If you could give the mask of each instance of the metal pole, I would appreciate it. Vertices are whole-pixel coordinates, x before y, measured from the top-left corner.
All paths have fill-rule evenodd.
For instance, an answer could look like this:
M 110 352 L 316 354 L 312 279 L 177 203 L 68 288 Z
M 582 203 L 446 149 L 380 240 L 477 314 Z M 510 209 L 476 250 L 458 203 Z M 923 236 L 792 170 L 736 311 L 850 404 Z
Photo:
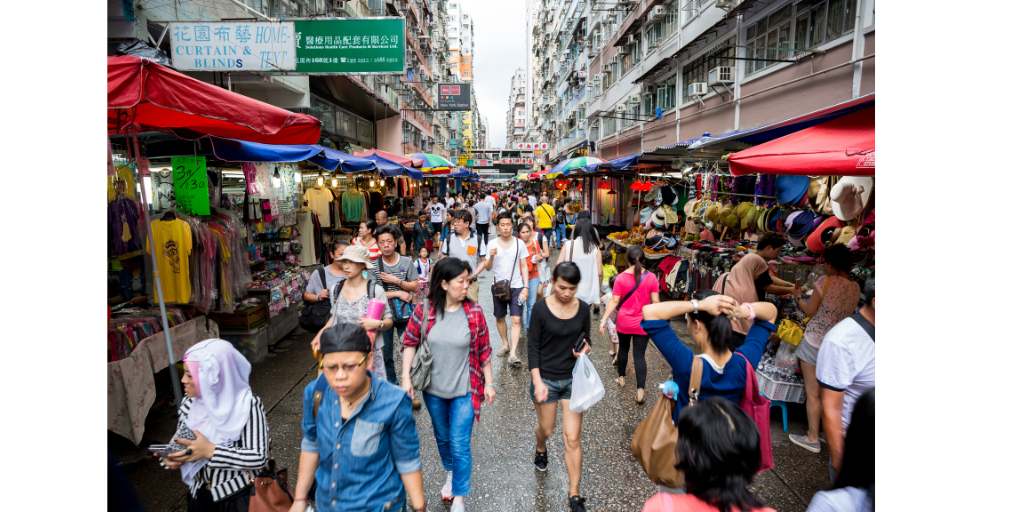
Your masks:
M 142 209 L 150 250 L 153 268 L 154 283 L 159 305 L 161 320 L 167 348 L 171 381 L 175 396 L 176 407 L 181 405 L 182 399 L 181 385 L 176 366 L 176 358 L 173 352 L 172 343 L 170 335 L 165 303 L 163 297 L 157 257 L 158 249 L 155 245 L 152 232 L 146 188 L 139 164 L 141 157 L 137 140 L 137 128 L 131 127 L 131 132 L 137 166 L 139 170 L 138 182 L 141 189 Z

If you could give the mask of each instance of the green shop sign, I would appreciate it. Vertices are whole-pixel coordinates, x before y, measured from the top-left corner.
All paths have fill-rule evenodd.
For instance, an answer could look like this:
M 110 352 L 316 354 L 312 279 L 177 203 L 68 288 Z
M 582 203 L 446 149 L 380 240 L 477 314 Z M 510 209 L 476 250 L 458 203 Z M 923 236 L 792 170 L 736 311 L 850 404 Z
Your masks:
M 295 29 L 296 63 L 295 74 L 396 74 L 405 72 L 405 19 L 398 17 L 377 17 L 373 18 L 303 19 L 293 19 Z

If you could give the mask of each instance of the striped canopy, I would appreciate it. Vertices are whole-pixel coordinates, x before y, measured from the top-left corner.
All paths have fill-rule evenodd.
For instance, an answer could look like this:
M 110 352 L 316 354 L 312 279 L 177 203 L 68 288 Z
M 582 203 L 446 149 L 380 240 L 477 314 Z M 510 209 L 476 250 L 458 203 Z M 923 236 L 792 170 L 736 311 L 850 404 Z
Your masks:
M 558 164 L 549 170 L 541 173 L 551 177 L 558 174 L 563 174 L 571 170 L 581 168 L 585 166 L 605 162 L 605 160 L 596 157 L 586 156 L 584 157 L 578 157 L 569 159 Z
M 421 166 L 421 170 L 431 172 L 434 170 L 446 170 L 458 167 L 455 164 L 448 160 L 432 153 L 414 153 L 416 154 L 406 155 L 412 158 L 423 160 L 423 165 Z

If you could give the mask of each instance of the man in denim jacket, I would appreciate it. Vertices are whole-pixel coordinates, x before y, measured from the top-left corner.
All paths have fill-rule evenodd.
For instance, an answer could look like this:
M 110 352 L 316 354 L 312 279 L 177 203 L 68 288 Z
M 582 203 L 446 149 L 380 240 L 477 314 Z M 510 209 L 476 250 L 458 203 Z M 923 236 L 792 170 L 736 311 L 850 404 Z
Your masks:
M 355 324 L 342 323 L 325 330 L 321 336 L 321 350 L 324 359 L 322 376 L 305 387 L 304 396 L 303 436 L 293 512 L 304 512 L 307 501 L 315 501 L 317 510 L 334 512 L 351 511 L 404 510 L 407 492 L 414 511 L 427 510 L 423 490 L 419 442 L 409 396 L 399 388 L 373 376 L 368 368 L 371 345 L 365 329 Z

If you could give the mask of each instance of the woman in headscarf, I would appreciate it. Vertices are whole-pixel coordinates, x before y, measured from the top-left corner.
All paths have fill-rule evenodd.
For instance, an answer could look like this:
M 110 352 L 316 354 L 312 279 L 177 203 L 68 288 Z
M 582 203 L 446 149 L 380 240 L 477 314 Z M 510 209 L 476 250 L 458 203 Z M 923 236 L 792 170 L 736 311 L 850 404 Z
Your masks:
M 172 442 L 184 445 L 186 449 L 165 455 L 160 464 L 167 469 L 180 469 L 183 481 L 189 488 L 187 507 L 188 512 L 241 512 L 249 510 L 250 471 L 257 471 L 266 465 L 269 457 L 269 433 L 262 401 L 252 394 L 249 382 L 251 365 L 230 343 L 222 339 L 211 339 L 198 343 L 185 353 L 182 382 L 187 395 L 179 409 L 178 429 Z
M 770 275 L 767 261 L 777 258 L 781 249 L 787 240 L 777 233 L 769 232 L 759 241 L 756 253 L 745 255 L 729 272 L 719 277 L 712 289 L 735 299 L 740 303 L 752 303 L 765 301 L 765 292 L 781 296 L 791 293 L 792 284 Z M 732 321 L 733 337 L 729 349 L 734 350 L 744 343 L 753 321 L 737 318 Z

